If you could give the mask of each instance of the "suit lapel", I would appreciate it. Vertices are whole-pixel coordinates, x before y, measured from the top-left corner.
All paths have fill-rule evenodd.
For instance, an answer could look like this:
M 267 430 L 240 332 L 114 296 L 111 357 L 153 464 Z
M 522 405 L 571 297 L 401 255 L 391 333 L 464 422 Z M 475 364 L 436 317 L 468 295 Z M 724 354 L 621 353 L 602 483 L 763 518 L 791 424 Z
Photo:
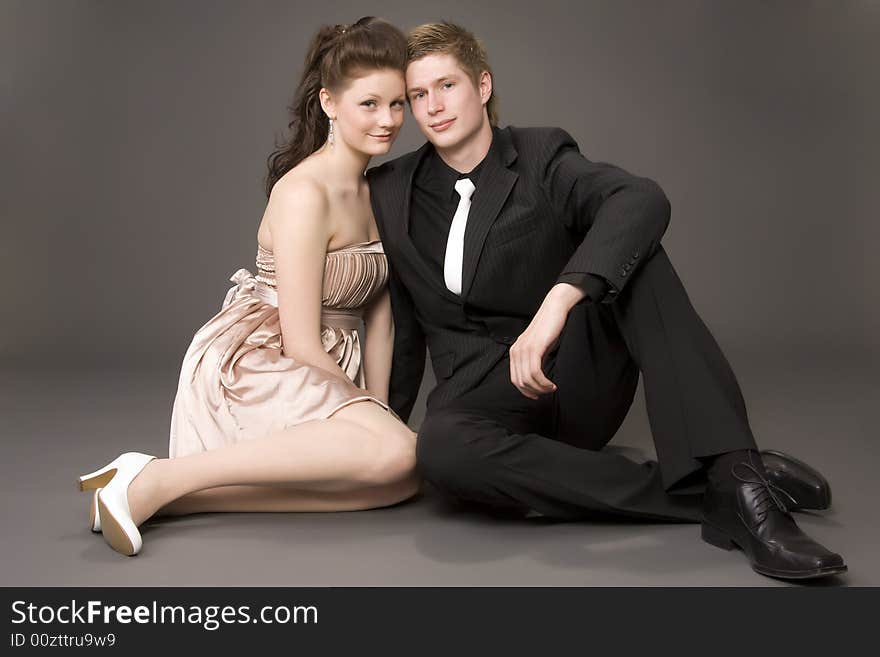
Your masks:
M 398 192 L 403 198 L 403 208 L 402 217 L 404 234 L 408 239 L 410 227 L 411 203 L 413 182 L 414 176 L 421 162 L 431 147 L 429 142 L 427 142 L 415 152 L 415 156 L 411 160 L 411 165 L 404 170 L 398 179 L 399 183 Z
M 402 207 L 402 216 L 397 224 L 401 227 L 400 243 L 410 260 L 425 280 L 429 282 L 435 289 L 439 293 L 446 298 L 457 303 L 461 303 L 461 298 L 453 293 L 445 286 L 445 282 L 436 275 L 410 238 L 411 201 L 414 175 L 420 163 L 432 147 L 427 141 L 416 153 L 411 166 L 403 170 L 398 178 L 398 186 L 396 192 L 398 200 L 397 207 Z M 402 196 L 402 205 L 399 201 Z
M 476 270 L 488 232 L 498 216 L 519 175 L 508 168 L 516 158 L 517 153 L 510 139 L 508 130 L 495 129 L 493 138 L 499 140 L 498 148 L 492 150 L 480 175 L 476 193 L 469 212 L 464 241 L 462 281 L 462 299 L 466 298 L 475 277 Z

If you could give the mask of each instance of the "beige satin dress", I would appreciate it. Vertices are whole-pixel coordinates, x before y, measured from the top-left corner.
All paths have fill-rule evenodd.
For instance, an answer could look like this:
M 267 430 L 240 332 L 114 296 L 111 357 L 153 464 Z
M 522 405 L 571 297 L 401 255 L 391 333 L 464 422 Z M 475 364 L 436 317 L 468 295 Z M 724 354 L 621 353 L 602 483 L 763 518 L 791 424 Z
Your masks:
M 185 355 L 172 414 L 169 456 L 177 457 L 266 436 L 271 432 L 313 420 L 327 418 L 339 409 L 354 402 L 370 400 L 389 410 L 386 404 L 366 392 L 360 340 L 358 330 L 364 309 L 386 286 L 388 274 L 387 261 L 380 241 L 349 245 L 326 254 L 322 299 L 321 340 L 326 353 L 330 354 L 351 381 L 340 379 L 319 368 L 299 363 L 282 353 L 282 339 L 278 308 L 273 254 L 259 246 L 256 261 L 257 276 L 242 268 L 229 279 L 237 284 L 228 291 L 220 312 L 197 331 Z

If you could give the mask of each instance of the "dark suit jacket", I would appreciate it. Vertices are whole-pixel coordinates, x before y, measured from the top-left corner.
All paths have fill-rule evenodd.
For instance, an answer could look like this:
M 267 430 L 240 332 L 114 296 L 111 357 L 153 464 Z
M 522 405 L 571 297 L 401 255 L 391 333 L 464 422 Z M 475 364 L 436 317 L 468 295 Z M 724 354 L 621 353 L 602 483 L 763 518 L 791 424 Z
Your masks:
M 586 160 L 569 134 L 559 128 L 494 128 L 499 148 L 493 148 L 481 174 L 478 191 L 471 207 L 465 234 L 461 298 L 449 291 L 415 248 L 409 236 L 410 204 L 413 176 L 421 159 L 433 146 L 425 144 L 422 148 L 368 171 L 372 206 L 391 268 L 390 287 L 395 326 L 394 356 L 390 385 L 390 405 L 402 418 L 407 419 L 417 396 L 423 372 L 427 344 L 438 384 L 428 398 L 428 409 L 453 400 L 478 385 L 525 328 L 560 275 L 575 273 L 600 275 L 611 285 L 603 303 L 613 303 L 639 266 L 656 249 L 670 219 L 670 205 L 662 189 L 652 180 L 634 176 L 615 166 Z

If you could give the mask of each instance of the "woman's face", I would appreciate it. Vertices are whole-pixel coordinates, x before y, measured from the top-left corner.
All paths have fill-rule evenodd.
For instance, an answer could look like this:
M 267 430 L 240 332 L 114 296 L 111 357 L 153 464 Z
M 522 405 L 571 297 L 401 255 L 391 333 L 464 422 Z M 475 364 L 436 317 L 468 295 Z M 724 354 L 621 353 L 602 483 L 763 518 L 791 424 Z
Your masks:
M 322 94 L 323 106 L 328 116 L 335 117 L 333 124 L 335 144 L 342 142 L 354 150 L 373 156 L 388 153 L 403 123 L 405 104 L 405 82 L 403 72 L 391 69 L 382 69 L 368 72 L 353 78 L 341 92 Z

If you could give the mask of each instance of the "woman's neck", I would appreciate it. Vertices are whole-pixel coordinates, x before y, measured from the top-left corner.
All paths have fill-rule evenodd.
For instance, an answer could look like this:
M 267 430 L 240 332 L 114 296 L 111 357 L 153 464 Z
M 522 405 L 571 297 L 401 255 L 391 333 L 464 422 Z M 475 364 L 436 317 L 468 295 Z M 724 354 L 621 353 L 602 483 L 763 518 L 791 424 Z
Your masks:
M 315 153 L 324 161 L 326 172 L 325 182 L 340 188 L 358 190 L 363 180 L 365 171 L 370 161 L 371 156 L 355 150 L 343 144 L 337 142 L 334 146 L 325 145 Z

